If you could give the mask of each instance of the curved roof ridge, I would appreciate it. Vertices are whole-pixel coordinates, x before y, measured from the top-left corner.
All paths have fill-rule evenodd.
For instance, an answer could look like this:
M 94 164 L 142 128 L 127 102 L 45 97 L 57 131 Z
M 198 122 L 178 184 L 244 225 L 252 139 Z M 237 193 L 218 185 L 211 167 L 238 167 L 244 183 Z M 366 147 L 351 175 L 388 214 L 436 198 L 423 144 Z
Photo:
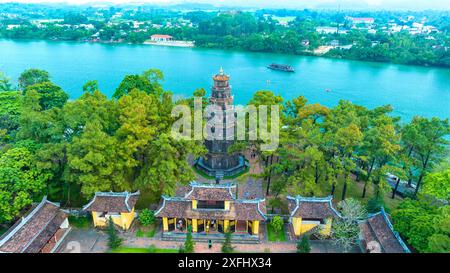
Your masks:
M 332 202 L 333 196 L 329 195 L 325 197 L 314 197 L 316 196 L 310 197 L 306 197 L 299 195 L 294 196 L 296 197 L 291 196 L 287 196 L 287 199 L 294 201 L 295 201 L 296 205 L 294 209 L 292 210 L 291 215 L 292 216 L 294 215 L 299 208 L 301 202 L 320 203 L 328 203 L 333 213 L 340 218 L 342 218 L 342 216 L 334 207 Z
M 410 251 L 409 249 L 404 242 L 397 231 L 395 231 L 391 222 L 389 219 L 388 215 L 385 211 L 384 206 L 381 207 L 381 212 L 380 212 L 387 224 L 389 228 L 394 235 L 397 240 L 401 246 L 405 251 L 405 252 L 410 253 Z
M 124 202 L 126 207 L 128 211 L 131 211 L 132 209 L 129 204 L 128 202 L 130 197 L 140 195 L 140 191 L 139 190 L 135 192 L 122 191 L 124 192 L 115 192 L 111 191 L 107 192 L 95 192 L 94 196 L 89 203 L 83 206 L 81 210 L 85 210 L 87 209 L 95 202 L 97 197 L 123 197 L 125 198 Z
M 44 196 L 41 202 L 34 208 L 30 214 L 29 214 L 24 218 L 22 218 L 20 223 L 0 241 L 0 246 L 4 245 L 11 237 L 27 223 L 37 212 L 38 211 L 43 207 L 47 200 L 47 196 Z

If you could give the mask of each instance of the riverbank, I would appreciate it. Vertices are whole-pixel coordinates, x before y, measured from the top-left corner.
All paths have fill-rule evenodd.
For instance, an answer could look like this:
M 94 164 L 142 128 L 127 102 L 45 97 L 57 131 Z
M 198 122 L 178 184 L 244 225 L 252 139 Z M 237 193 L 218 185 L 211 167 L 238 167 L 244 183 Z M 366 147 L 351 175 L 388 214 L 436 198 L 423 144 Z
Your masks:
M 282 52 L 262 51 L 252 51 L 237 47 L 233 48 L 224 48 L 217 46 L 206 46 L 198 45 L 193 41 L 180 41 L 180 40 L 169 42 L 159 42 L 157 43 L 148 41 L 148 40 L 141 43 L 133 43 L 121 41 L 81 40 L 48 39 L 19 39 L 0 37 L 0 40 L 13 41 L 33 41 L 56 42 L 84 43 L 91 44 L 118 45 L 151 45 L 164 46 L 193 48 L 194 47 L 202 49 L 213 49 L 227 51 L 246 52 L 250 53 L 273 54 L 278 54 L 288 56 L 308 56 L 331 59 L 367 62 L 400 65 L 422 67 L 450 69 L 450 66 L 434 65 L 426 65 L 405 63 L 366 59 L 356 58 L 346 58 L 342 56 L 327 55 L 331 50 L 340 47 L 326 46 L 321 46 L 315 49 L 307 50 L 297 54 L 286 53 Z

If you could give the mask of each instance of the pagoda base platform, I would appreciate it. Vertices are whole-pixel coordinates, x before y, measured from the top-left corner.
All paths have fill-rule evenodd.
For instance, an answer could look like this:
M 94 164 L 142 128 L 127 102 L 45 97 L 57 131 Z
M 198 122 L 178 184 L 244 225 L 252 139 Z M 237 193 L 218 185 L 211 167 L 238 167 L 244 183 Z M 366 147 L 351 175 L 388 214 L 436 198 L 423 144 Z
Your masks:
M 195 163 L 194 166 L 196 168 L 200 171 L 211 177 L 213 179 L 223 179 L 225 178 L 239 175 L 245 172 L 250 166 L 248 162 L 246 161 L 244 156 L 240 156 L 238 165 L 232 168 L 228 169 L 213 169 L 207 166 L 204 162 L 204 158 L 202 157 L 198 158 Z

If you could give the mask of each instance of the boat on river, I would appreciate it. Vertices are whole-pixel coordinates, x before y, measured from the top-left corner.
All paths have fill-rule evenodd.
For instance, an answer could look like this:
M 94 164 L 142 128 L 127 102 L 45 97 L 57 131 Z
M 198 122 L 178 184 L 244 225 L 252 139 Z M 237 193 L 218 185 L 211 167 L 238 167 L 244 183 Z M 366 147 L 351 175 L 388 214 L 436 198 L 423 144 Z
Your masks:
M 274 70 L 282 71 L 287 72 L 295 72 L 294 68 L 292 66 L 283 64 L 279 64 L 271 63 L 267 68 Z

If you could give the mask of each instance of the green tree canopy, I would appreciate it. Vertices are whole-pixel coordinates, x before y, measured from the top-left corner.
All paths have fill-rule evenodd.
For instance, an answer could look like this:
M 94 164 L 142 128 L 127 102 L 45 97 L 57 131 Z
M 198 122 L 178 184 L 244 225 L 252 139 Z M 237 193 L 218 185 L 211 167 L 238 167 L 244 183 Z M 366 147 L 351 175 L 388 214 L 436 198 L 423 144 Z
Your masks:
M 35 164 L 35 159 L 32 153 L 25 148 L 14 148 L 10 149 L 0 156 L 0 223 L 9 222 L 19 215 L 22 209 L 33 202 L 33 200 L 37 199 L 43 195 L 48 176 L 37 168 Z
M 67 93 L 66 93 L 58 86 L 50 82 L 43 82 L 27 86 L 24 92 L 24 94 L 29 92 L 34 91 L 39 95 L 39 103 L 43 110 L 47 110 L 55 107 L 62 108 L 67 101 L 69 97 Z
M 24 70 L 26 71 L 22 72 L 18 80 L 20 89 L 24 90 L 28 87 L 35 84 L 38 84 L 51 81 L 50 80 L 50 76 L 48 72 L 44 70 L 37 69 L 31 68 L 33 69 Z

